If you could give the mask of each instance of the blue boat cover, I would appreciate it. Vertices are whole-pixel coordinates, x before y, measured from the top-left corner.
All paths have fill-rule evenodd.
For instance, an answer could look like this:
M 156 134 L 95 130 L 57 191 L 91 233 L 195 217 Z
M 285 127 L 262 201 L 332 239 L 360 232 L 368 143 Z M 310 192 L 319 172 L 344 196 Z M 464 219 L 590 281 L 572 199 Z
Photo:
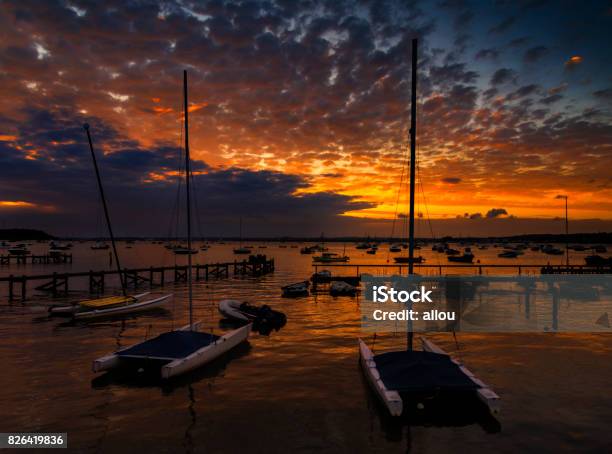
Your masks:
M 124 350 L 117 352 L 117 356 L 128 358 L 148 358 L 172 360 L 186 357 L 201 348 L 209 345 L 220 337 L 209 333 L 204 333 L 193 331 L 172 331 L 165 333 Z
M 462 372 L 458 365 L 452 362 L 450 356 L 441 354 L 422 351 L 397 351 L 380 354 L 373 357 L 381 378 L 387 389 L 402 392 L 425 392 L 439 390 L 446 390 L 457 391 L 475 389 L 479 388 L 471 379 Z

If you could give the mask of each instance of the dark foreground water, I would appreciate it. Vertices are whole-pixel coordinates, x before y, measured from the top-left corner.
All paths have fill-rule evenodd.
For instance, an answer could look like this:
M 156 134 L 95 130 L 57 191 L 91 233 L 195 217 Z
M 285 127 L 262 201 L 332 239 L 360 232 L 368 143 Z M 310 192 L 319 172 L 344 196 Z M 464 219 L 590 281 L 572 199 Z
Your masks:
M 195 316 L 216 333 L 222 332 L 216 307 L 221 298 L 232 297 L 272 306 L 287 313 L 289 323 L 282 329 L 267 336 L 253 334 L 247 344 L 198 371 L 165 385 L 153 381 L 141 382 L 125 377 L 94 375 L 90 369 L 92 359 L 187 322 L 186 288 L 169 285 L 163 291 L 175 292 L 175 302 L 167 312 L 95 324 L 71 325 L 45 317 L 49 299 L 40 294 L 24 304 L 9 304 L 2 296 L 0 310 L 0 432 L 19 431 L 68 432 L 69 450 L 90 452 L 403 452 L 411 448 L 414 452 L 552 452 L 561 451 L 610 452 L 612 437 L 609 427 L 612 416 L 612 335 L 510 334 L 458 334 L 459 353 L 464 362 L 503 398 L 502 412 L 496 421 L 478 416 L 468 417 L 469 409 L 459 408 L 442 420 L 392 420 L 364 382 L 358 363 L 357 339 L 361 334 L 357 299 L 323 295 L 294 299 L 281 298 L 279 286 L 309 276 L 311 259 L 295 250 L 271 245 L 259 251 L 277 257 L 277 271 L 267 276 L 195 284 Z M 127 266 L 171 263 L 175 258 L 156 245 L 137 244 L 131 249 L 121 249 Z M 96 255 L 85 245 L 76 245 L 74 265 L 59 268 L 75 270 L 104 267 L 108 258 L 104 252 Z M 198 254 L 199 262 L 233 259 L 230 245 L 215 245 L 206 255 Z M 377 336 L 376 352 L 404 347 L 404 334 Z M 386 251 L 371 258 L 350 248 L 351 261 L 386 261 Z M 433 339 L 449 351 L 457 352 L 455 340 L 450 335 L 433 335 Z M 35 265 L 19 272 L 46 273 L 57 268 Z M 546 257 L 530 255 L 521 261 L 546 262 Z M 75 292 L 66 299 L 77 299 L 83 295 Z M 489 254 L 493 263 L 493 251 L 481 251 L 482 256 Z

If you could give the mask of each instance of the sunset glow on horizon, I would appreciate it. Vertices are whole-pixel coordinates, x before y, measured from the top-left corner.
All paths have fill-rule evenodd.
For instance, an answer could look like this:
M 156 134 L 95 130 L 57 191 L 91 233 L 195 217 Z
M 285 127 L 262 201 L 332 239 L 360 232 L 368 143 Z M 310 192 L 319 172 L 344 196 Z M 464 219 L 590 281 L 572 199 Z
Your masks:
M 2 28 L 1 78 L 4 95 L 0 101 L 2 199 L 29 201 L 27 218 L 11 217 L 11 224 L 48 225 L 53 230 L 74 217 L 94 219 L 95 187 L 90 188 L 91 166 L 81 125 L 88 121 L 98 151 L 103 156 L 102 171 L 111 194 L 131 194 L 118 201 L 117 212 L 130 213 L 128 202 L 140 207 L 153 197 L 171 199 L 180 163 L 182 128 L 182 69 L 189 72 L 190 147 L 199 184 L 205 217 L 233 224 L 238 210 L 256 218 L 267 210 L 263 206 L 249 214 L 245 197 L 258 198 L 276 207 L 268 214 L 272 219 L 286 209 L 307 217 L 319 205 L 329 231 L 362 231 L 369 220 L 392 220 L 407 210 L 407 167 L 411 38 L 419 36 L 418 153 L 417 212 L 433 220 L 487 219 L 491 209 L 506 211 L 494 218 L 552 220 L 564 215 L 557 193 L 567 194 L 573 221 L 590 220 L 601 230 L 612 229 L 612 139 L 610 61 L 604 43 L 612 21 L 603 3 L 593 2 L 578 12 L 549 6 L 484 5 L 476 11 L 467 4 L 432 8 L 425 3 L 408 6 L 401 2 L 308 7 L 298 4 L 229 2 L 218 7 L 211 3 L 162 3 L 127 7 L 79 2 L 37 5 L 35 14 L 26 2 L 4 2 L 0 16 Z M 547 25 L 533 26 L 546 13 Z M 90 216 L 78 216 L 78 209 L 89 211 Z M 48 218 L 50 205 L 58 209 Z M 135 221 L 127 231 L 139 230 Z

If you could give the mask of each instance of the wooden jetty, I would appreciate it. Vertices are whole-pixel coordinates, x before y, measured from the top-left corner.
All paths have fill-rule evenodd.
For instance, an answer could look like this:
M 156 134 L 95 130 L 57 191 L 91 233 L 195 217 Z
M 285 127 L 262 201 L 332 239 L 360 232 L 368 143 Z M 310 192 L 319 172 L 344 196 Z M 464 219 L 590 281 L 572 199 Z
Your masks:
M 541 274 L 612 274 L 612 265 L 602 266 L 573 265 L 572 265 L 546 265 L 541 268 Z
M 29 263 L 34 264 L 51 264 L 72 263 L 73 261 L 72 253 L 55 253 L 53 254 L 35 255 L 31 254 L 23 255 L 14 255 L 10 254 L 6 255 L 0 255 L 0 265 L 10 265 L 14 263 L 20 265 Z
M 513 264 L 484 264 L 476 263 L 474 264 L 414 264 L 413 267 L 423 271 L 432 271 L 438 275 L 451 274 L 460 270 L 465 270 L 470 271 L 475 274 L 482 275 L 491 270 L 514 272 L 520 275 L 526 272 L 545 274 L 612 274 L 612 266 L 602 266 L 572 265 L 568 266 L 564 265 L 521 264 L 517 263 Z M 408 264 L 369 264 L 365 263 L 357 264 L 312 264 L 316 274 L 320 270 L 331 268 L 340 268 L 344 270 L 351 267 L 356 273 L 350 276 L 351 279 L 360 278 L 362 269 L 371 269 L 376 268 L 389 269 L 388 273 L 407 274 Z
M 8 292 L 9 302 L 16 299 L 25 300 L 27 295 L 28 282 L 43 281 L 34 288 L 39 291 L 48 292 L 54 297 L 68 294 L 71 280 L 79 278 L 88 278 L 89 287 L 89 293 L 104 293 L 106 286 L 106 277 L 119 274 L 118 270 L 91 271 L 64 273 L 57 273 L 38 275 L 28 275 L 0 277 L 0 283 L 4 282 L 8 283 Z M 260 276 L 273 272 L 275 268 L 274 259 L 262 258 L 222 263 L 206 264 L 197 264 L 192 267 L 193 277 L 196 281 L 228 278 L 232 276 Z M 166 266 L 130 269 L 126 268 L 120 270 L 127 285 L 136 288 L 144 286 L 162 286 L 170 282 L 187 282 L 187 265 Z

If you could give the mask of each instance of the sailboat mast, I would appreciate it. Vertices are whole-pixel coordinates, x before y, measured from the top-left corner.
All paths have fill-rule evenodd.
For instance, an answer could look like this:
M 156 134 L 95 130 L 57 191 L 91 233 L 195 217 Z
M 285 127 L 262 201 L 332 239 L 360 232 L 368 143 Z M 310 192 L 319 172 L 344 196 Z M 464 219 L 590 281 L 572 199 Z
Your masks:
M 410 183 L 409 206 L 409 257 L 408 272 L 411 276 L 414 272 L 414 249 L 415 245 L 414 222 L 415 177 L 416 159 L 416 122 L 417 80 L 417 63 L 418 57 L 417 53 L 418 39 L 414 38 L 412 41 L 412 72 L 411 95 L 411 114 L 410 137 Z M 409 328 L 407 339 L 407 346 L 409 350 L 413 349 L 413 335 L 411 322 Z
M 190 330 L 193 330 L 193 300 L 192 277 L 192 256 L 191 251 L 192 247 L 191 234 L 191 215 L 190 192 L 190 165 L 189 142 L 188 117 L 188 102 L 187 79 L 187 71 L 184 69 L 184 118 L 185 140 L 185 170 L 186 192 L 187 214 L 187 228 L 188 268 L 187 272 L 188 284 L 189 318 L 189 322 Z
M 410 196 L 409 201 L 410 205 L 409 210 L 409 274 L 413 274 L 414 249 L 415 245 L 414 224 L 414 210 L 415 188 L 416 149 L 416 106 L 417 98 L 416 94 L 417 88 L 417 45 L 418 41 L 416 38 L 412 40 L 412 77 L 411 100 L 411 115 L 410 138 Z
M 100 192 L 107 225 L 114 255 L 116 265 L 121 285 L 123 295 L 127 296 L 125 281 L 122 273 L 115 241 L 109 214 L 99 171 L 95 154 L 92 140 L 89 129 L 89 124 L 85 123 L 83 126 L 86 132 L 96 175 L 98 187 Z

